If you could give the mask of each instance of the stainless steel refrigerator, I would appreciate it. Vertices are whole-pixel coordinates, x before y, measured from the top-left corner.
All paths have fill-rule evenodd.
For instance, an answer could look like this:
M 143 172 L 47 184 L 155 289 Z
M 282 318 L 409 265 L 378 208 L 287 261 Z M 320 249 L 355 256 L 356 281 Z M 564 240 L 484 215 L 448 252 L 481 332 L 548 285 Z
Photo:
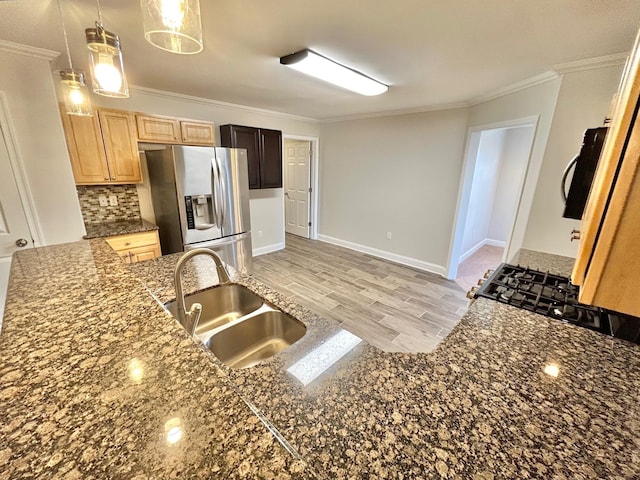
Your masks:
M 146 151 L 152 202 L 163 255 L 204 247 L 209 248 L 219 253 L 223 261 L 241 271 L 252 273 L 252 248 L 251 244 L 247 155 L 246 150 L 219 147 L 169 146 L 162 150 Z

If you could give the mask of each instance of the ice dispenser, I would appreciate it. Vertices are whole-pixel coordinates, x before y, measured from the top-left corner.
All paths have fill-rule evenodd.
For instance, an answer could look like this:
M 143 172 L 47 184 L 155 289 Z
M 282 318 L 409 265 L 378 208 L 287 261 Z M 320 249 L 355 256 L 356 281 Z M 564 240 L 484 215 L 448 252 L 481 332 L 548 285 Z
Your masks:
M 214 213 L 212 199 L 212 195 L 206 194 L 208 195 L 201 195 L 185 196 L 185 204 L 188 229 L 204 230 L 209 229 L 215 226 Z

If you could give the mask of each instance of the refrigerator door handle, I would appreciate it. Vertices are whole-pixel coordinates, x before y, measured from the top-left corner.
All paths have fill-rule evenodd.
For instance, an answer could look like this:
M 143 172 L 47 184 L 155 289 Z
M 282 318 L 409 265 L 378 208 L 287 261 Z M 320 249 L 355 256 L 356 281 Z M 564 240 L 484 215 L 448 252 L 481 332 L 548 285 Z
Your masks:
M 217 166 L 217 160 L 214 154 L 211 160 L 211 164 L 213 173 L 213 178 L 214 182 L 213 189 L 213 194 L 212 198 L 214 203 L 213 208 L 215 219 L 215 223 L 222 229 L 222 216 L 220 212 L 221 206 L 221 200 L 218 195 L 219 185 L 220 181 Z
M 199 224 L 194 227 L 198 230 L 208 230 L 217 226 L 216 225 L 215 223 L 213 224 Z
M 219 167 L 219 163 L 217 157 L 214 157 L 213 162 L 214 163 L 213 167 L 217 172 L 216 179 L 217 177 L 218 186 L 215 193 L 218 199 L 218 194 L 222 195 L 219 202 L 220 208 L 220 215 L 219 217 L 221 229 L 223 224 L 225 215 L 224 208 L 224 199 L 226 196 L 226 192 L 224 192 L 224 187 L 223 182 L 221 177 L 222 175 Z

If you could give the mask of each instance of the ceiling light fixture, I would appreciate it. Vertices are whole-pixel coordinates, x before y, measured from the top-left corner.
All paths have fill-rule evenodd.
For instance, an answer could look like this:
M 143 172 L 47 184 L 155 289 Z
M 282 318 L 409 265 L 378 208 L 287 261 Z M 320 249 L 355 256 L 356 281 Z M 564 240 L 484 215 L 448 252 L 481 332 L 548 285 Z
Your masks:
M 60 16 L 67 55 L 68 58 L 69 68 L 60 70 L 59 74 L 61 79 L 62 93 L 64 101 L 66 113 L 70 115 L 85 116 L 92 116 L 92 108 L 90 100 L 89 92 L 84 80 L 84 72 L 73 68 L 67 34 L 60 0 L 58 0 L 57 5 Z
M 369 77 L 357 71 L 340 64 L 309 49 L 305 49 L 280 58 L 280 63 L 296 70 L 357 93 L 368 96 L 380 95 L 388 90 L 388 86 Z
M 180 54 L 195 54 L 203 51 L 202 31 L 199 0 L 141 0 L 144 34 L 146 40 L 153 45 L 163 50 Z
M 99 19 L 96 23 L 94 28 L 86 28 L 85 33 L 88 48 L 90 52 L 90 60 L 94 92 L 104 96 L 124 98 L 129 97 L 128 86 L 124 68 L 119 36 L 113 33 L 106 31 L 103 26 L 102 14 L 99 0 L 97 0 L 98 15 Z

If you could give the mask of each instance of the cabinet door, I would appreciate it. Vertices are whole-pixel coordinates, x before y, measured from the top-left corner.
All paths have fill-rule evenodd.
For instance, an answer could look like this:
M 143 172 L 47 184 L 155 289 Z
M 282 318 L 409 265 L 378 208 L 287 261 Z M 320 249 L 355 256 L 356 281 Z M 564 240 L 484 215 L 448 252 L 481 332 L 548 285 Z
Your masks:
M 135 115 L 137 131 L 137 137 L 139 141 L 149 142 L 170 143 L 179 143 L 180 126 L 179 121 L 175 119 L 151 116 L 140 114 Z
M 282 188 L 282 135 L 281 131 L 260 129 L 261 168 L 260 173 L 261 188 Z
M 261 188 L 260 177 L 260 148 L 259 133 L 257 128 L 232 125 L 225 125 L 220 127 L 223 146 L 235 148 L 242 148 L 247 149 L 249 189 L 257 189 Z
M 110 170 L 112 183 L 141 183 L 142 179 L 135 127 L 132 114 L 128 112 L 117 110 L 100 109 L 98 113 L 108 165 Z
M 62 108 L 61 112 L 65 135 L 73 172 L 76 184 L 96 184 L 110 182 L 110 173 L 108 168 L 97 114 L 91 117 L 68 115 Z
M 180 123 L 182 139 L 182 143 L 192 145 L 197 145 L 214 146 L 215 144 L 214 129 L 214 124 L 206 123 L 185 121 L 181 121 Z

